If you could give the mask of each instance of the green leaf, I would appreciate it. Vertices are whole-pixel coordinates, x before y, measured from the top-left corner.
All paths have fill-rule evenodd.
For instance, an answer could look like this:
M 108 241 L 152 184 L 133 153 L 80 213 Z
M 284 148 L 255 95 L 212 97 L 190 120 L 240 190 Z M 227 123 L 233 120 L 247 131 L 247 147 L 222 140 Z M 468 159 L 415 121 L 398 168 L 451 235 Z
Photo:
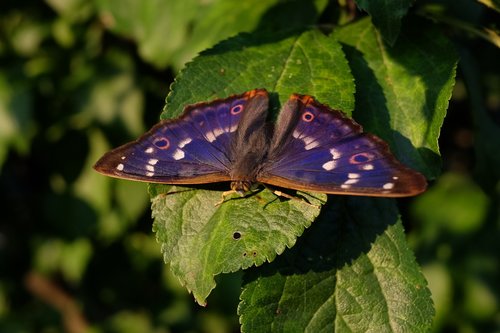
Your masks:
M 428 178 L 433 178 L 440 174 L 438 138 L 452 92 L 456 70 L 457 56 L 451 43 L 437 30 L 432 26 L 415 23 L 409 30 L 405 30 L 396 44 L 391 48 L 381 41 L 380 35 L 367 18 L 356 23 L 334 31 L 334 37 L 344 44 L 344 50 L 351 66 L 356 83 L 356 109 L 353 116 L 364 126 L 367 131 L 375 133 L 388 142 L 396 156 L 404 163 L 423 172 Z
M 243 34 L 222 42 L 215 47 L 204 52 L 184 69 L 177 77 L 167 98 L 167 104 L 160 118 L 165 119 L 178 116 L 186 105 L 223 97 L 257 88 L 265 88 L 272 93 L 277 93 L 280 103 L 286 101 L 292 93 L 311 94 L 321 102 L 348 113 L 354 109 L 354 82 L 348 65 L 339 43 L 316 30 L 302 32 L 298 31 L 271 35 L 265 33 Z M 272 112 L 277 113 L 277 102 L 274 98 L 274 108 Z
M 204 305 L 206 297 L 215 286 L 214 275 L 231 272 L 254 265 L 260 265 L 266 261 L 271 261 L 287 247 L 292 247 L 305 228 L 309 226 L 319 213 L 319 209 L 303 200 L 292 200 L 283 202 L 267 190 L 250 197 L 228 200 L 219 206 L 215 206 L 221 199 L 220 192 L 205 190 L 196 190 L 177 187 L 151 186 L 153 216 L 155 220 L 153 228 L 162 247 L 165 261 L 170 263 L 172 271 L 193 294 L 198 303 Z M 303 192 L 302 196 L 314 205 L 320 205 L 322 201 Z M 320 194 L 319 199 L 325 200 L 325 196 Z
M 406 14 L 413 2 L 413 0 L 356 0 L 357 5 L 362 9 L 369 13 L 372 18 L 373 23 L 381 33 L 385 41 L 387 41 L 390 45 L 394 45 L 399 35 L 401 26 L 401 20 Z
M 401 332 L 425 332 L 429 330 L 434 312 L 429 290 L 412 253 L 407 246 L 403 229 L 394 200 L 384 199 L 337 197 L 333 204 L 315 223 L 294 248 L 269 265 L 245 273 L 245 281 L 238 311 L 243 332 Z
M 166 261 L 170 262 L 174 273 L 188 289 L 192 291 L 197 301 L 202 305 L 215 284 L 213 276 L 223 272 L 230 272 L 253 265 L 273 260 L 276 254 L 293 245 L 297 236 L 314 220 L 320 210 L 302 202 L 282 201 L 266 190 L 253 197 L 227 201 L 218 207 L 214 206 L 221 198 L 221 192 L 177 188 L 169 191 L 169 186 L 151 185 L 155 230 L 162 245 Z M 185 105 L 243 92 L 257 87 L 266 88 L 271 92 L 274 106 L 288 98 L 291 93 L 296 92 L 314 95 L 321 101 L 339 109 L 350 111 L 354 104 L 353 95 L 354 89 L 352 77 L 339 44 L 315 30 L 279 36 L 262 34 L 244 35 L 225 41 L 196 58 L 178 77 L 167 100 L 166 108 L 161 118 L 177 116 Z M 235 232 L 240 232 L 242 237 L 236 241 L 233 237 Z M 312 204 L 319 205 L 319 201 L 311 197 Z M 255 226 L 256 230 L 249 232 L 249 225 Z M 319 199 L 324 200 L 325 196 L 320 194 Z

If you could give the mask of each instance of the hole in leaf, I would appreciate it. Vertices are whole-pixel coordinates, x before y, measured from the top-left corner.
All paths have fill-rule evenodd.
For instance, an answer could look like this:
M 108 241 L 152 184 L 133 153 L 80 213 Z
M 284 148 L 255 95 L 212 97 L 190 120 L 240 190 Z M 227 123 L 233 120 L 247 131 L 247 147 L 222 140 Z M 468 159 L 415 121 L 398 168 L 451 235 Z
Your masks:
M 241 238 L 241 233 L 239 232 L 234 232 L 233 235 L 233 239 L 237 240 Z

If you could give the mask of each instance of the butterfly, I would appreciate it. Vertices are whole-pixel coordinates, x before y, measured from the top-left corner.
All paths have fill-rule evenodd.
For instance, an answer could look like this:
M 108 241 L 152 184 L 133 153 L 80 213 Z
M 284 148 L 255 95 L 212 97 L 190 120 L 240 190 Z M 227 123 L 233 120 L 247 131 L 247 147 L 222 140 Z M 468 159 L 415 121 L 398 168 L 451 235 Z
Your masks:
M 108 152 L 93 167 L 102 174 L 113 177 L 154 183 L 175 184 L 202 184 L 228 181 L 232 190 L 241 194 L 248 192 L 254 184 L 261 183 L 288 189 L 352 195 L 392 197 L 400 197 L 417 195 L 426 189 L 427 184 L 423 175 L 403 165 L 392 155 L 387 144 L 375 135 L 363 132 L 362 127 L 340 111 L 334 110 L 307 95 L 293 94 L 282 108 L 274 125 L 267 122 L 269 97 L 265 89 L 255 89 L 242 94 L 186 106 L 182 115 L 175 119 L 161 121 L 138 139 Z

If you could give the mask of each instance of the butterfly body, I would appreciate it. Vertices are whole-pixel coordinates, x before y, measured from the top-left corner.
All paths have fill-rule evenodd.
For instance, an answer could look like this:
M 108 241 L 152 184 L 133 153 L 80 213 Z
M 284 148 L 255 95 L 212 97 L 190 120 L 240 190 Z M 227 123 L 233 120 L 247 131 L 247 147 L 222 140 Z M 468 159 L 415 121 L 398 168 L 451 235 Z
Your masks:
M 395 197 L 415 195 L 425 190 L 426 182 L 423 176 L 399 163 L 390 152 L 387 144 L 374 135 L 362 132 L 362 127 L 340 112 L 321 104 L 310 96 L 294 94 L 284 105 L 273 128 L 267 121 L 268 105 L 268 92 L 262 89 L 256 89 L 245 93 L 205 103 L 200 103 L 187 106 L 179 119 L 165 120 L 156 125 L 139 139 L 106 153 L 95 165 L 96 170 L 108 176 L 150 182 L 172 184 L 197 184 L 230 181 L 232 189 L 240 193 L 248 191 L 254 183 L 263 183 L 291 189 L 340 194 Z

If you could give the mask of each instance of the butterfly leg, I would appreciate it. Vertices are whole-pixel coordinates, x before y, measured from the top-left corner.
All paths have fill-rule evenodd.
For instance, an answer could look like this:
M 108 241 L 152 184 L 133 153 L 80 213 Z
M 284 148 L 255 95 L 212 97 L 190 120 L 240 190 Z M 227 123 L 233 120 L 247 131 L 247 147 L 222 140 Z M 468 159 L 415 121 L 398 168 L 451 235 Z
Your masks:
M 221 201 L 217 202 L 215 206 L 218 206 L 225 202 L 226 197 L 234 193 L 237 193 L 242 198 L 251 196 L 259 192 L 260 192 L 261 189 L 259 189 L 259 184 L 255 183 L 244 190 L 232 189 L 227 191 L 223 191 Z
M 229 191 L 224 191 L 221 196 L 221 200 L 216 203 L 215 206 L 216 207 L 217 207 L 224 203 L 227 196 L 228 196 L 234 193 L 239 193 L 235 190 L 227 190 Z
M 264 184 L 264 186 L 275 194 L 276 196 L 285 198 L 290 200 L 294 200 L 305 203 L 311 206 L 316 208 L 320 208 L 320 206 L 310 203 L 306 198 L 302 197 L 294 196 L 273 188 L 266 184 Z

